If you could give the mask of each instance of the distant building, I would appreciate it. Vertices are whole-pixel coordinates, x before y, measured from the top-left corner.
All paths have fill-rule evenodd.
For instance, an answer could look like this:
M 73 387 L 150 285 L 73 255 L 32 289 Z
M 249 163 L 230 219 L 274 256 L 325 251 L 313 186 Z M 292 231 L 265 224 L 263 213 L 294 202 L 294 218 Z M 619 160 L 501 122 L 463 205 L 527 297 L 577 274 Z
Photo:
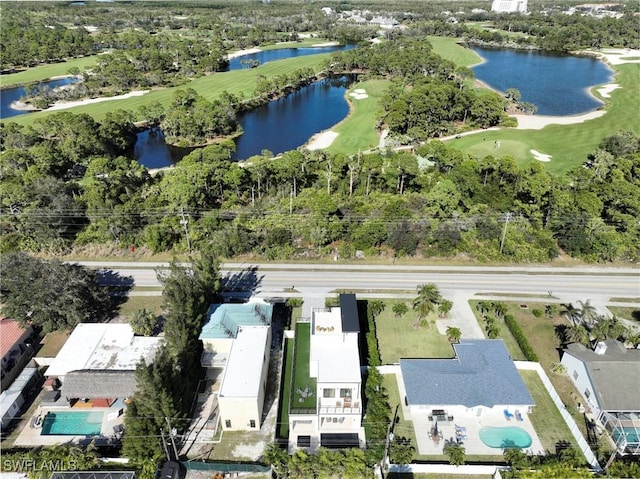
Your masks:
M 527 13 L 527 0 L 493 0 L 491 11 L 498 13 Z
M 318 447 L 336 448 L 365 447 L 365 436 L 362 424 L 362 383 L 358 343 L 360 330 L 356 298 L 354 294 L 342 294 L 340 298 L 340 306 L 327 309 L 316 309 L 312 311 L 311 322 L 297 322 L 294 340 L 286 348 L 293 347 L 293 375 L 289 388 L 290 396 L 282 401 L 289 402 L 289 452 L 300 448 L 316 451 Z
M 203 328 L 199 337 L 203 344 L 201 363 L 207 370 L 207 377 L 216 380 L 221 378 L 217 395 L 220 423 L 223 430 L 259 430 L 262 416 L 270 357 L 272 305 L 260 299 L 242 304 L 216 304 L 209 309 L 209 319 Z
M 0 394 L 0 406 L 1 428 L 4 431 L 14 419 L 20 417 L 24 404 L 35 394 L 34 389 L 39 386 L 42 376 L 33 360 L 28 366 L 24 368 L 18 377 L 16 378 L 8 389 Z
M 561 362 L 566 368 L 568 375 L 593 413 L 610 433 L 620 454 L 640 454 L 640 349 L 626 349 L 622 343 L 613 339 L 597 343 L 594 350 L 578 343 L 570 344 L 563 351 Z

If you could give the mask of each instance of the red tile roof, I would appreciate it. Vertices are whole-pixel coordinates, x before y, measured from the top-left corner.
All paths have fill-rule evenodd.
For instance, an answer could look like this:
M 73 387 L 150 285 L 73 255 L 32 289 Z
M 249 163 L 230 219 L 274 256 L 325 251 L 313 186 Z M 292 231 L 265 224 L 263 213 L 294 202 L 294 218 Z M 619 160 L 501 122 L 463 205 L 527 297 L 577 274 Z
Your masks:
M 22 336 L 25 332 L 25 328 L 20 325 L 16 320 L 5 318 L 0 318 L 0 358 L 3 357 L 13 348 L 15 344 L 19 342 Z

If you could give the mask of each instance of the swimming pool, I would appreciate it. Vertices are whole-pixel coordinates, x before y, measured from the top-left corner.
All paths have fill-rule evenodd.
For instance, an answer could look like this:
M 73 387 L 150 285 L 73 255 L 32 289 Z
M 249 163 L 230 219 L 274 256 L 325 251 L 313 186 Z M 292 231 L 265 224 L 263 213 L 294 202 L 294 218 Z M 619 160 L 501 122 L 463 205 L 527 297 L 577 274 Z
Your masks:
M 57 412 L 49 412 L 45 415 L 42 426 L 41 435 L 70 435 L 81 436 L 100 435 L 104 413 L 95 411 L 67 412 Z
M 532 439 L 526 430 L 516 426 L 502 427 L 497 427 L 485 426 L 480 429 L 479 434 L 480 438 L 484 444 L 492 448 L 526 448 L 532 445 Z

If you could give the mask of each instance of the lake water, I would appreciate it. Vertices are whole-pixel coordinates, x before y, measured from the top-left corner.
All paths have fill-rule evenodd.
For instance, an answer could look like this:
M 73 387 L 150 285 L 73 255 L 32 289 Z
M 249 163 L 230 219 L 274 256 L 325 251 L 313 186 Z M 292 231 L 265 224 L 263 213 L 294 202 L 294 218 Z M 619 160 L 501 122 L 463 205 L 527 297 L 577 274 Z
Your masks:
M 165 142 L 164 135 L 158 128 L 151 130 L 144 130 L 138 134 L 134 149 L 134 156 L 137 161 L 148 169 L 160 168 L 170 166 L 173 164 L 169 150 Z
M 348 45 L 300 48 L 286 48 L 262 51 L 233 58 L 229 62 L 228 70 L 235 70 L 249 68 L 240 62 L 256 60 L 258 66 L 271 61 L 317 54 L 348 50 L 355 48 L 356 45 L 350 44 Z
M 0 90 L 0 118 L 4 119 L 10 117 L 28 113 L 31 111 L 25 110 L 16 110 L 11 108 L 11 104 L 16 101 L 18 101 L 26 95 L 25 89 L 22 87 L 16 87 L 14 88 L 9 88 Z M 68 77 L 59 79 L 41 82 L 44 85 L 51 89 L 61 86 L 67 85 L 76 81 L 75 77 Z
M 486 61 L 472 68 L 477 78 L 498 91 L 504 92 L 509 88 L 517 88 L 521 94 L 521 101 L 532 103 L 537 107 L 537 114 L 546 115 L 572 115 L 585 113 L 596 109 L 603 104 L 589 93 L 590 88 L 597 85 L 608 83 L 613 79 L 613 72 L 602 62 L 593 58 L 564 55 L 556 55 L 534 51 L 477 48 L 473 47 L 474 51 Z
M 313 135 L 331 127 L 346 117 L 349 110 L 345 95 L 349 82 L 346 76 L 337 79 L 319 81 L 289 95 L 257 108 L 238 117 L 244 132 L 236 141 L 237 149 L 234 159 L 245 159 L 258 154 L 265 149 L 277 154 L 296 149 L 304 144 Z

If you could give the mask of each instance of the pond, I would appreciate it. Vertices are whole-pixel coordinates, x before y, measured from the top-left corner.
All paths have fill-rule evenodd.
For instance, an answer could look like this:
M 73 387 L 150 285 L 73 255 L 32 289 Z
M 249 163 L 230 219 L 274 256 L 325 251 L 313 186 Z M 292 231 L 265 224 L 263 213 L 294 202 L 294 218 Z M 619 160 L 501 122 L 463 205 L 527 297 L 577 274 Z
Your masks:
M 472 67 L 476 77 L 494 89 L 504 93 L 509 88 L 515 88 L 521 92 L 521 101 L 534 104 L 537 108 L 537 114 L 562 116 L 580 114 L 595 110 L 603 104 L 588 92 L 592 87 L 610 82 L 614 73 L 602 62 L 594 58 L 552 54 L 535 51 L 496 49 L 473 47 L 474 51 L 484 59 L 484 63 Z
M 30 110 L 16 110 L 11 107 L 12 103 L 26 96 L 26 92 L 24 87 L 15 87 L 0 90 L 0 118 L 4 119 L 14 116 L 30 113 Z M 51 89 L 73 83 L 78 80 L 74 77 L 66 77 L 58 79 L 40 82 L 40 84 Z
M 357 46 L 353 44 L 339 45 L 298 48 L 285 48 L 261 51 L 232 58 L 229 62 L 228 70 L 235 70 L 249 68 L 249 62 L 255 61 L 257 66 L 261 65 L 270 61 L 299 57 L 303 56 L 349 50 Z
M 237 150 L 233 158 L 241 160 L 261 153 L 265 149 L 277 154 L 296 149 L 304 144 L 315 134 L 331 127 L 347 116 L 349 109 L 345 94 L 351 80 L 344 76 L 335 79 L 318 81 L 287 96 L 271 102 L 239 116 L 238 120 L 245 132 L 236 140 Z

